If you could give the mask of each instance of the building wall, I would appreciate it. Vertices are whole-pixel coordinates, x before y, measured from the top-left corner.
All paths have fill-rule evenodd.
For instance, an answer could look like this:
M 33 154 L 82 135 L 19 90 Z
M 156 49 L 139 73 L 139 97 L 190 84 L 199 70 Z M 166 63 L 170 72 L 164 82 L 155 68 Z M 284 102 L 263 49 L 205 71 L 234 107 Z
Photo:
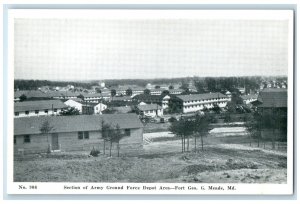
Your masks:
M 94 114 L 102 114 L 102 111 L 106 109 L 107 109 L 107 105 L 100 103 L 95 106 L 94 107 Z
M 63 110 L 61 109 L 57 109 L 57 110 L 55 113 L 53 109 L 53 112 L 52 109 L 48 109 L 48 113 L 45 113 L 45 110 L 39 110 L 39 113 L 35 113 L 35 109 L 34 111 L 29 111 L 28 115 L 27 113 L 26 115 L 25 111 L 19 112 L 19 114 L 17 117 L 16 115 L 14 116 L 15 118 L 24 117 L 42 116 L 46 116 L 59 115 L 59 113 Z
M 158 116 L 162 116 L 163 114 L 163 109 L 159 109 L 159 111 L 158 109 L 156 114 L 156 110 L 152 110 L 144 111 L 144 115 L 147 116 L 154 117 Z
M 183 113 L 187 113 L 194 112 L 201 110 L 203 110 L 206 106 L 206 108 L 210 109 L 214 107 L 214 104 L 216 104 L 221 108 L 222 108 L 226 107 L 228 100 L 229 99 L 223 98 L 219 99 L 217 99 L 201 100 L 187 101 L 183 102 Z
M 94 148 L 99 150 L 103 153 L 103 140 L 100 131 L 89 131 L 89 139 L 78 139 L 78 132 L 58 133 L 58 141 L 61 152 L 68 151 L 90 151 Z M 24 136 L 22 135 L 15 136 L 16 138 L 16 144 L 14 144 L 14 150 L 15 154 L 40 153 L 44 152 L 44 153 L 48 151 L 48 147 L 52 148 L 51 144 L 52 134 L 37 134 L 33 135 L 30 135 L 30 143 L 24 143 Z M 123 138 L 120 142 L 120 153 L 125 153 L 139 151 L 142 149 L 143 139 L 143 128 L 138 128 L 130 130 L 130 135 Z M 106 142 L 106 150 L 109 150 L 109 142 Z M 113 144 L 113 151 L 116 151 L 116 144 Z

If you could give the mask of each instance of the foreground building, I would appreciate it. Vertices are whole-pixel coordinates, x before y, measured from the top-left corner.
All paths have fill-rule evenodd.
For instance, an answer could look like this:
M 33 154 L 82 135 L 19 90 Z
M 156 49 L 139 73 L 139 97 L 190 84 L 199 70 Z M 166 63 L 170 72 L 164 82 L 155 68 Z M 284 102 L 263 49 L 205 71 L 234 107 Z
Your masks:
M 58 100 L 40 100 L 36 101 L 27 101 L 14 103 L 14 117 L 23 117 L 42 116 L 46 116 L 59 115 L 60 112 L 67 107 L 62 101 Z
M 89 151 L 94 148 L 101 151 L 103 147 L 102 128 L 102 122 L 109 124 L 113 127 L 119 126 L 123 137 L 120 142 L 120 152 L 123 153 L 139 151 L 142 149 L 143 137 L 143 126 L 136 114 L 107 114 L 105 115 L 82 115 L 70 116 L 48 117 L 16 118 L 14 120 L 14 151 L 16 154 L 21 153 L 34 153 L 60 151 Z M 52 129 L 48 132 L 42 132 L 41 129 L 46 126 Z M 115 143 L 113 149 L 116 149 Z M 108 149 L 110 145 L 106 145 Z
M 177 95 L 178 100 L 176 100 L 177 105 L 179 103 L 180 108 L 184 114 L 185 113 L 190 113 L 200 111 L 206 108 L 209 109 L 213 108 L 214 106 L 218 106 L 222 108 L 226 107 L 228 101 L 230 101 L 229 97 L 221 93 L 208 93 L 204 94 L 200 94 L 182 95 Z
M 288 96 L 287 93 L 287 89 L 273 88 L 265 88 L 260 92 L 258 96 L 257 101 L 251 102 L 257 109 L 257 111 L 261 117 L 262 121 L 260 122 L 262 130 L 261 135 L 262 133 L 262 138 L 266 139 L 271 138 L 274 142 L 274 139 L 281 141 L 286 141 L 287 137 L 287 100 Z

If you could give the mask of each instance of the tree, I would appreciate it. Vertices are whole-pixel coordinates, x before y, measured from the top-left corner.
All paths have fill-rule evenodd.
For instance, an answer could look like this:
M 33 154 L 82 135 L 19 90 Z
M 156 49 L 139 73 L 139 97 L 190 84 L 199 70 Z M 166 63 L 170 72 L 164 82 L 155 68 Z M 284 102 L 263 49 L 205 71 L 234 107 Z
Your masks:
M 74 107 L 68 107 L 68 108 L 61 111 L 60 114 L 62 116 L 66 116 L 79 115 L 80 113 L 80 111 Z
M 193 122 L 189 119 L 185 119 L 181 118 L 180 120 L 176 121 L 173 122 L 169 128 L 169 130 L 177 136 L 181 137 L 182 149 L 182 153 L 186 151 L 186 150 L 189 151 L 189 137 L 192 135 L 193 131 Z M 187 142 L 186 144 L 186 140 L 187 138 Z M 186 145 L 187 143 L 187 147 L 186 149 Z
M 169 91 L 168 90 L 164 90 L 163 92 L 162 90 L 162 95 L 169 95 Z
M 119 158 L 120 153 L 119 155 L 120 147 L 120 141 L 125 135 L 126 134 L 122 134 L 120 128 L 121 127 L 117 124 L 113 132 L 112 142 L 118 143 L 117 144 L 117 155 Z
M 152 92 L 148 89 L 145 89 L 144 92 L 145 95 L 150 95 L 151 93 Z
M 127 96 L 131 96 L 133 94 L 132 89 L 131 90 L 130 88 L 126 90 L 126 94 Z
M 76 97 L 79 98 L 83 100 L 83 102 L 85 97 L 81 94 Z
M 256 113 L 248 117 L 247 122 L 246 121 L 245 125 L 250 137 L 250 145 L 251 147 L 251 143 L 252 139 L 256 139 L 257 141 L 257 145 L 259 148 L 260 144 L 261 135 L 262 125 L 262 116 L 260 114 Z
M 54 131 L 54 127 L 50 125 L 49 121 L 47 120 L 43 122 L 40 128 L 41 133 L 46 134 L 47 136 L 48 149 L 47 152 L 50 153 L 51 153 L 51 146 L 49 142 L 48 135 L 48 133 L 52 131 L 53 129 Z
M 96 89 L 95 87 L 96 93 L 102 93 L 101 89 L 97 87 Z
M 201 149 L 203 152 L 204 148 L 203 136 L 207 135 L 210 129 L 209 128 L 209 124 L 210 122 L 208 117 L 206 116 L 201 116 L 197 114 L 195 117 L 194 123 L 193 130 L 195 134 L 194 133 L 195 145 L 195 151 L 197 151 L 197 144 L 196 146 L 197 141 L 197 137 L 199 137 L 200 135 L 201 141 Z
M 174 86 L 170 85 L 169 87 L 169 91 L 170 90 L 174 89 Z
M 159 89 L 160 87 L 161 86 L 157 85 L 156 84 L 155 89 Z
M 106 149 L 105 144 L 106 146 L 106 141 L 109 141 L 111 129 L 111 127 L 108 123 L 107 125 L 102 119 L 101 126 L 101 130 L 103 142 L 103 153 L 105 156 L 105 151 Z
M 221 112 L 221 108 L 216 104 L 214 104 L 212 109 L 215 113 L 219 114 Z
M 116 90 L 115 89 L 111 89 L 111 97 L 114 98 L 112 97 L 116 96 Z
M 19 97 L 20 101 L 20 102 L 25 101 L 27 100 L 27 96 L 24 94 L 23 94 Z

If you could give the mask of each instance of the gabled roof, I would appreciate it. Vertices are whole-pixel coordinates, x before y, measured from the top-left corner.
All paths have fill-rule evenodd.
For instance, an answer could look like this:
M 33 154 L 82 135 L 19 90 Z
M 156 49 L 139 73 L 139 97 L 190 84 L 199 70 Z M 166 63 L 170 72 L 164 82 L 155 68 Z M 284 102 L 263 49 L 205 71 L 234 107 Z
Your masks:
M 185 90 L 181 89 L 171 89 L 167 90 L 171 93 L 174 92 L 183 92 Z
M 116 97 L 117 96 L 111 98 L 113 99 L 110 100 L 115 101 L 126 101 L 131 100 L 133 99 L 129 96 L 120 96 Z
M 258 107 L 264 107 L 268 108 L 277 107 L 277 108 L 282 107 L 287 107 L 287 89 L 266 88 L 268 89 L 264 89 L 259 93 L 256 104 L 255 102 L 254 104 Z
M 240 97 L 244 100 L 253 99 L 257 99 L 258 95 L 256 94 L 251 94 L 247 95 L 244 95 Z
M 161 101 L 165 96 L 166 95 L 153 95 L 143 94 L 139 94 L 141 95 L 137 95 L 132 98 L 137 100 L 144 101 L 150 101 L 152 100 L 155 101 L 153 100 L 157 101 L 157 100 Z
M 83 93 L 81 94 L 85 97 L 101 97 L 101 94 L 99 93 L 93 93 L 95 94 L 87 93 Z
M 119 125 L 121 129 L 143 128 L 143 124 L 140 121 L 135 113 L 130 114 L 114 114 L 92 115 L 87 115 L 65 116 L 52 116 L 21 118 L 14 118 L 14 135 L 38 134 L 42 134 L 41 133 L 40 129 L 46 120 L 53 129 L 49 132 L 52 133 L 75 132 L 82 131 L 101 131 L 101 125 L 102 121 L 109 124 L 113 126 Z
M 119 113 L 127 113 L 133 110 L 132 109 L 130 106 L 121 106 L 119 107 L 113 107 L 112 109 L 118 112 Z
M 156 104 L 148 104 L 144 105 L 138 105 L 137 108 L 142 111 L 155 110 L 162 109 L 162 107 Z
M 51 110 L 53 107 L 53 109 L 57 109 L 66 108 L 67 106 L 62 101 L 58 100 L 39 100 L 37 101 L 27 101 L 14 103 L 14 111 L 17 112 L 27 111 L 40 110 L 44 110 L 46 109 Z
M 229 97 L 221 93 L 217 92 L 218 93 L 211 93 L 199 94 L 183 95 L 178 95 L 176 96 L 182 100 L 182 101 L 186 101 L 201 100 L 215 99 L 220 98 L 227 98 Z
M 76 102 L 80 102 L 84 101 L 80 98 L 71 98 L 73 99 L 68 99 L 64 102 L 71 100 Z
M 45 98 L 49 97 L 48 95 L 41 91 L 32 90 L 29 90 L 25 91 L 18 91 L 14 92 L 14 96 L 15 98 L 19 98 L 20 96 L 24 94 L 27 98 Z

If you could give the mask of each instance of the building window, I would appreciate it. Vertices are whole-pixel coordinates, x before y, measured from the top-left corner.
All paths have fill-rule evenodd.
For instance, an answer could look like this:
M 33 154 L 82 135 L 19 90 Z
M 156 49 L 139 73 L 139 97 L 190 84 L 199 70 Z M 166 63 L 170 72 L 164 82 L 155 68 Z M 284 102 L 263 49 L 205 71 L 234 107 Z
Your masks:
M 130 136 L 130 129 L 125 129 L 125 136 Z
M 78 131 L 78 139 L 80 140 L 85 139 L 89 139 L 89 132 L 87 131 L 83 131 L 85 132 L 80 131 L 79 133 Z
M 47 108 L 44 112 L 48 114 L 48 110 Z
M 39 110 L 35 110 L 35 114 L 39 114 Z
M 79 140 L 83 139 L 83 132 L 78 132 L 78 139 L 81 139 Z
M 16 136 L 14 136 L 14 144 L 16 144 Z
M 89 139 L 89 133 L 90 132 L 86 131 L 84 133 L 84 139 Z
M 25 111 L 25 114 L 28 115 L 29 115 L 29 111 Z
M 15 112 L 15 116 L 19 116 L 19 112 Z
M 30 135 L 24 135 L 24 143 L 30 143 L 31 142 L 30 137 Z

